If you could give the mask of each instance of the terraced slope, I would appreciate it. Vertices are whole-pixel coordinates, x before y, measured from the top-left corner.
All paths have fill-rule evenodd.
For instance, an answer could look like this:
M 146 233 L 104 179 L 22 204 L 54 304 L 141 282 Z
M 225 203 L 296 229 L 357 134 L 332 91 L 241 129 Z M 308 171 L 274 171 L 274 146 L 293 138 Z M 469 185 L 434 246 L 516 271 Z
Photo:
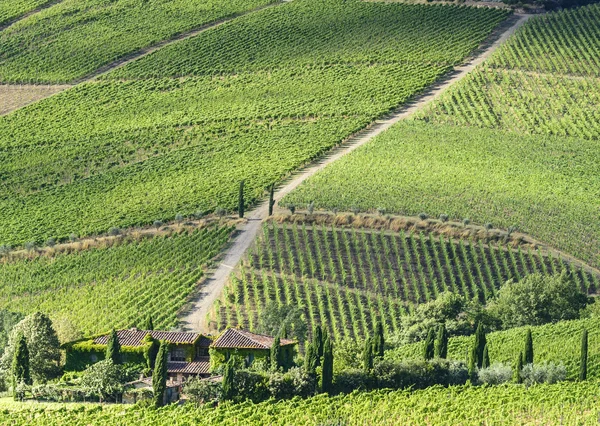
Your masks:
M 257 244 L 239 273 L 231 279 L 213 313 L 213 326 L 219 329 L 238 325 L 252 329 L 258 326 L 262 311 L 271 303 L 301 307 L 309 325 L 326 324 L 337 339 L 347 336 L 360 339 L 369 333 L 376 317 L 384 318 L 390 332 L 399 331 L 400 318 L 418 304 L 434 299 L 443 291 L 451 291 L 484 301 L 492 297 L 498 288 L 509 279 L 517 280 L 530 273 L 555 274 L 565 269 L 574 271 L 583 290 L 594 293 L 600 284 L 598 277 L 578 270 L 561 259 L 545 256 L 538 252 L 484 244 L 480 241 L 459 240 L 455 241 L 431 234 L 395 233 L 376 231 L 362 231 L 292 225 L 277 226 L 268 221 Z
M 125 227 L 143 224 L 218 208 L 233 209 L 237 204 L 237 190 L 240 180 L 246 181 L 246 202 L 250 205 L 263 196 L 265 188 L 305 163 L 316 158 L 360 128 L 399 105 L 442 75 L 458 58 L 465 55 L 506 16 L 506 12 L 490 9 L 365 3 L 355 0 L 300 0 L 255 13 L 201 34 L 183 44 L 194 43 L 193 54 L 184 49 L 181 54 L 193 62 L 210 56 L 235 58 L 228 60 L 234 70 L 249 69 L 224 75 L 219 65 L 203 74 L 171 79 L 168 75 L 195 73 L 182 66 L 180 74 L 165 68 L 166 77 L 141 79 L 115 72 L 113 80 L 81 85 L 0 119 L 0 138 L 3 185 L 0 189 L 0 243 L 19 244 L 34 240 L 42 243 L 49 238 L 64 239 L 72 232 L 82 235 L 104 232 L 113 226 Z M 249 66 L 259 51 L 265 57 L 278 45 L 272 31 L 284 17 L 287 31 L 306 51 L 312 46 L 321 50 L 318 64 L 310 58 L 273 70 L 268 60 L 259 66 Z M 348 23 L 364 39 L 382 39 L 370 50 L 349 41 L 355 33 L 329 32 L 328 27 Z M 379 50 L 389 51 L 402 48 L 391 63 L 372 63 Z M 444 27 L 433 26 L 435 35 L 413 29 L 443 19 Z M 414 47 L 437 40 L 440 45 L 422 53 Z M 292 43 L 281 57 L 303 57 Z M 217 47 L 213 41 L 215 31 L 225 31 L 228 35 Z M 169 57 L 177 64 L 177 42 L 169 48 Z M 259 47 L 238 42 L 256 38 Z M 330 48 L 325 49 L 320 38 L 327 36 Z M 397 21 L 414 23 L 410 27 L 398 26 Z M 240 50 L 250 49 L 248 55 L 239 55 Z M 160 50 L 143 62 L 160 56 Z M 444 39 L 454 39 L 451 49 Z
M 64 83 L 85 77 L 105 65 L 113 62 L 128 54 L 212 22 L 238 14 L 268 3 L 272 0 L 205 0 L 201 2 L 186 0 L 161 1 L 121 0 L 112 1 L 96 0 L 67 0 L 26 18 L 0 33 L 0 83 Z M 0 21 L 2 13 L 0 5 Z
M 74 246 L 74 251 L 50 255 L 0 259 L 0 307 L 25 314 L 41 310 L 55 319 L 65 318 L 86 335 L 94 334 L 116 328 L 125 328 L 134 326 L 148 314 L 152 316 L 155 326 L 160 329 L 168 329 L 177 325 L 176 315 L 196 286 L 210 260 L 219 253 L 233 230 L 228 227 L 212 227 L 199 230 L 137 240 L 131 237 L 92 248 Z
M 39 7 L 49 3 L 53 0 L 7 0 L 0 3 L 0 28 L 14 20 Z

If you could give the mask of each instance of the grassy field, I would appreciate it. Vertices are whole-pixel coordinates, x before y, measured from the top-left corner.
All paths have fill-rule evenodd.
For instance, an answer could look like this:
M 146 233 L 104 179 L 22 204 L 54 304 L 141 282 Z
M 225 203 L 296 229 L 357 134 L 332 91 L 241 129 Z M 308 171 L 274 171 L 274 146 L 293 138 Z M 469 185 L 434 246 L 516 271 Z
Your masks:
M 531 327 L 534 345 L 534 363 L 549 361 L 564 364 L 567 368 L 569 379 L 577 379 L 579 372 L 581 344 L 581 334 L 583 329 L 587 329 L 589 334 L 588 359 L 588 378 L 600 379 L 600 318 L 593 317 L 588 319 L 564 321 L 553 324 Z M 527 327 L 522 327 L 491 333 L 487 337 L 491 362 L 514 363 L 518 354 L 523 350 Z M 474 337 L 461 337 L 451 337 L 448 347 L 448 358 L 461 360 L 465 360 L 467 351 L 472 347 Z M 423 352 L 422 343 L 408 345 L 386 352 L 386 357 L 393 359 L 421 359 Z
M 200 3 L 188 0 L 159 1 L 121 0 L 114 1 L 94 0 L 65 0 L 53 6 L 29 17 L 0 33 L 0 81 L 6 83 L 57 83 L 68 82 L 89 75 L 102 66 L 115 61 L 128 54 L 204 25 L 269 3 L 269 0 L 207 0 Z M 2 6 L 0 6 L 0 22 L 2 19 Z
M 393 424 L 416 425 L 469 425 L 560 424 L 595 425 L 600 414 L 598 407 L 598 382 L 571 383 L 565 382 L 552 385 L 538 385 L 527 388 L 521 385 L 507 385 L 495 387 L 480 387 L 462 386 L 445 389 L 437 387 L 416 391 L 391 391 L 357 392 L 349 395 L 332 397 L 321 395 L 303 400 L 295 400 L 277 402 L 222 404 L 215 408 L 207 406 L 199 407 L 189 404 L 182 406 L 170 406 L 159 410 L 127 408 L 123 406 L 73 404 L 67 405 L 26 403 L 22 404 L 4 400 L 0 401 L 0 420 L 13 425 L 109 425 L 136 425 L 159 426 L 169 422 L 174 424 L 235 425 L 290 425 L 338 424 L 351 425 L 386 425 Z
M 505 12 L 459 7 L 387 5 L 335 0 L 299 0 L 245 17 L 181 43 L 194 43 L 193 64 L 197 58 L 233 56 L 228 63 L 235 69 L 242 69 L 261 52 L 266 58 L 277 45 L 271 31 L 287 11 L 285 31 L 307 50 L 321 48 L 318 61 L 312 57 L 271 70 L 268 59 L 250 70 L 223 75 L 219 65 L 201 76 L 139 79 L 115 72 L 115 80 L 81 85 L 0 119 L 0 138 L 3 184 L 0 190 L 0 243 L 17 245 L 34 240 L 42 243 L 51 237 L 62 239 L 73 233 L 87 235 L 107 231 L 111 226 L 124 227 L 151 223 L 156 219 L 171 219 L 178 213 L 185 215 L 217 208 L 234 209 L 237 203 L 237 186 L 243 178 L 246 182 L 246 200 L 249 205 L 264 195 L 264 189 L 301 165 L 316 158 L 360 128 L 399 105 L 437 79 L 456 59 L 465 55 L 506 16 Z M 370 50 L 349 41 L 353 33 L 324 31 L 337 22 L 350 22 L 363 38 L 382 39 Z M 417 26 L 436 21 L 445 15 L 446 26 L 419 32 L 395 23 L 411 21 Z M 389 51 L 403 47 L 391 63 L 373 63 L 380 51 Z M 419 45 L 437 40 L 441 47 L 432 47 L 420 56 L 406 40 Z M 279 48 L 282 56 L 303 58 L 292 43 Z M 167 55 L 176 65 L 178 57 L 191 58 L 188 51 L 177 52 L 177 42 Z M 213 31 L 226 31 L 228 36 L 215 46 Z M 240 46 L 239 40 L 257 39 L 258 47 Z M 158 53 L 147 58 L 148 63 L 160 70 L 160 64 L 151 61 L 162 56 Z M 460 33 L 451 50 L 445 39 Z M 179 75 L 195 73 L 181 65 Z M 321 37 L 327 36 L 330 48 L 323 48 Z M 239 49 L 250 49 L 248 55 L 238 55 Z M 304 27 L 308 19 L 320 24 Z M 173 76 L 173 70 L 165 68 L 165 74 Z M 412 60 L 399 60 L 403 54 Z
M 205 229 L 148 238 L 121 237 L 115 241 L 88 248 L 81 243 L 74 243 L 72 252 L 41 255 L 30 254 L 25 257 L 5 257 L 0 260 L 0 307 L 25 314 L 40 311 L 55 319 L 66 319 L 86 335 L 104 332 L 113 328 L 126 328 L 137 325 L 149 313 L 157 329 L 168 329 L 177 325 L 177 313 L 196 286 L 210 260 L 220 252 L 232 232 L 231 227 L 211 227 Z
M 503 283 L 510 278 L 517 280 L 530 273 L 555 274 L 565 269 L 574 270 L 582 288 L 590 293 L 595 292 L 599 283 L 598 278 L 573 268 L 563 260 L 544 256 L 535 251 L 508 248 L 501 245 L 486 246 L 481 242 L 465 240 L 450 240 L 439 235 L 427 234 L 347 230 L 333 228 L 292 225 L 278 226 L 270 223 L 264 226 L 262 234 L 244 266 L 227 286 L 221 299 L 216 303 L 212 318 L 214 326 L 220 330 L 228 326 L 240 326 L 254 330 L 258 325 L 263 311 L 270 303 L 301 307 L 310 329 L 316 324 L 325 324 L 336 339 L 349 337 L 361 340 L 371 332 L 376 318 L 383 318 L 390 333 L 400 331 L 401 316 L 412 310 L 417 304 L 432 300 L 442 291 L 450 291 L 483 301 L 492 297 Z

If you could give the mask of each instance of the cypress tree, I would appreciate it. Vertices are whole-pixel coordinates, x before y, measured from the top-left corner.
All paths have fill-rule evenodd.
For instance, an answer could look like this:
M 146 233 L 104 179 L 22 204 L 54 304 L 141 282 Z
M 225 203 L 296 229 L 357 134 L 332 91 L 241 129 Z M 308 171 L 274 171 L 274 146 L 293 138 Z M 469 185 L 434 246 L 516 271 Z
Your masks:
M 484 348 L 482 366 L 482 368 L 487 368 L 490 366 L 490 362 L 488 350 L 488 345 L 486 344 Z
M 384 349 L 385 351 L 384 344 L 385 344 L 384 337 L 384 332 L 383 323 L 379 319 L 376 324 L 375 330 L 375 334 L 373 343 L 374 355 L 375 356 L 382 358 L 384 357 Z
M 155 339 L 149 334 L 147 334 L 144 339 L 147 342 L 147 346 L 144 355 L 147 365 L 148 369 L 152 369 L 155 367 L 155 363 L 159 348 L 159 342 Z
M 16 390 L 16 386 L 21 383 L 31 384 L 29 357 L 29 352 L 25 337 L 21 335 L 16 345 L 12 362 L 13 386 L 15 400 L 19 399 Z
M 523 358 L 523 363 L 524 365 L 529 364 L 533 364 L 534 359 L 533 342 L 532 338 L 531 329 L 528 329 L 525 338 L 525 340 Z
M 476 330 L 474 347 L 476 356 L 475 360 L 478 368 L 481 368 L 483 363 L 483 357 L 484 349 L 487 343 L 485 332 L 481 323 L 480 322 Z
M 244 216 L 244 180 L 240 181 L 239 189 L 238 210 L 239 218 L 243 218 Z
M 425 341 L 424 350 L 424 358 L 425 360 L 429 360 L 433 358 L 434 356 L 434 332 L 432 328 L 428 330 L 428 333 Z
M 140 326 L 141 331 L 142 330 L 151 331 L 154 329 L 153 326 L 153 321 L 151 315 L 147 315 L 145 319 Z
M 522 377 L 521 372 L 523 368 L 523 353 L 519 353 L 515 362 L 515 364 L 513 374 L 513 382 L 516 383 L 522 383 Z
M 222 385 L 223 397 L 224 400 L 229 400 L 233 398 L 234 394 L 234 368 L 233 359 L 230 359 L 226 364 L 224 369 Z
M 588 332 L 585 328 L 582 333 L 581 350 L 580 368 L 579 377 L 579 381 L 585 381 L 587 378 L 587 374 L 588 352 Z
M 276 337 L 271 348 L 270 354 L 271 362 L 271 367 L 273 371 L 277 371 L 282 365 L 282 355 L 280 343 L 280 338 Z
M 269 206 L 268 215 L 271 216 L 273 215 L 273 208 L 275 204 L 274 193 L 274 184 L 272 184 L 270 188 L 269 202 Z
M 308 374 L 312 375 L 316 375 L 316 368 L 318 365 L 318 357 L 315 349 L 313 344 L 310 342 L 307 346 L 305 358 L 305 370 Z
M 317 356 L 317 358 L 319 358 L 323 356 L 323 334 L 322 330 L 320 326 L 316 326 L 313 331 L 313 349 L 314 349 Z
M 471 348 L 471 352 L 469 358 L 468 369 L 468 373 L 471 380 L 474 380 L 475 378 L 477 367 L 477 348 L 475 345 Z
M 373 367 L 373 346 L 371 338 L 367 338 L 365 341 L 365 346 L 363 352 L 363 367 L 366 372 L 370 372 Z
M 121 364 L 121 356 L 120 352 L 121 348 L 116 331 L 113 329 L 109 335 L 108 338 L 105 358 L 112 360 L 114 364 Z
M 324 343 L 323 347 L 323 360 L 322 371 L 321 384 L 322 392 L 330 393 L 332 389 L 333 375 L 333 350 L 331 342 L 329 338 L 327 338 Z
M 167 365 L 168 345 L 165 341 L 161 341 L 157 356 L 156 358 L 154 370 L 152 378 L 152 383 L 154 394 L 154 399 L 155 407 L 160 407 L 164 405 L 164 394 L 166 389 L 167 371 Z
M 435 343 L 435 349 L 434 354 L 436 358 L 440 358 L 444 359 L 447 357 L 448 341 L 448 336 L 445 324 L 441 324 L 438 330 L 437 337 Z

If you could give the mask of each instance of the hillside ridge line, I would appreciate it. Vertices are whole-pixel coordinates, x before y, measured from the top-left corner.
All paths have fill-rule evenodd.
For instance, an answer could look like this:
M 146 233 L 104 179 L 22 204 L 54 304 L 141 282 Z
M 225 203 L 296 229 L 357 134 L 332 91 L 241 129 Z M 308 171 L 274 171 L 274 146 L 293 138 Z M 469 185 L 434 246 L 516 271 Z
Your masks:
M 463 78 L 483 62 L 519 28 L 533 15 L 515 14 L 518 18 L 511 26 L 504 30 L 494 42 L 480 50 L 476 50 L 476 55 L 468 57 L 466 63 L 455 68 L 411 101 L 400 106 L 394 112 L 352 135 L 337 147 L 332 149 L 329 154 L 295 173 L 275 191 L 275 199 L 279 200 L 295 189 L 307 179 L 339 159 L 365 144 L 400 121 L 409 117 L 424 106 L 437 98 L 451 86 Z M 207 317 L 214 303 L 220 296 L 232 271 L 231 266 L 237 266 L 244 254 L 253 242 L 263 222 L 268 216 L 268 201 L 263 201 L 253 210 L 246 214 L 248 221 L 239 227 L 237 235 L 223 254 L 219 265 L 203 279 L 197 292 L 188 305 L 180 314 L 180 328 L 185 331 L 208 332 Z

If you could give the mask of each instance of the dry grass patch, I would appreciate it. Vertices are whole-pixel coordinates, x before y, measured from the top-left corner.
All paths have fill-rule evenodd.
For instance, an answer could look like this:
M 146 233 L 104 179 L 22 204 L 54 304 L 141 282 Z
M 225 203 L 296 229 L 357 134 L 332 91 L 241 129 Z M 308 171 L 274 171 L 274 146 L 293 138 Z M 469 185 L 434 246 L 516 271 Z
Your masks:
M 44 86 L 34 85 L 0 85 L 0 115 L 6 114 L 12 111 L 72 87 L 68 85 L 48 85 Z

